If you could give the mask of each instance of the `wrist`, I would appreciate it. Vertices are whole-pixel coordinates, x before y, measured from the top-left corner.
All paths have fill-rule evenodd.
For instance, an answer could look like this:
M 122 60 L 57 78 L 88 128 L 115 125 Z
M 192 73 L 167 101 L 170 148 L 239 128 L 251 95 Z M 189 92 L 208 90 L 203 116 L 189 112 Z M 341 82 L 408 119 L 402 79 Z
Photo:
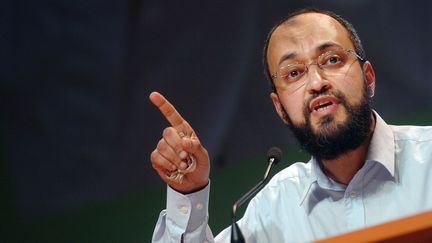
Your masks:
M 208 178 L 207 181 L 195 187 L 191 188 L 176 188 L 170 185 L 168 185 L 169 187 L 175 191 L 184 195 L 192 194 L 193 193 L 203 190 L 205 188 L 206 188 L 210 181 Z

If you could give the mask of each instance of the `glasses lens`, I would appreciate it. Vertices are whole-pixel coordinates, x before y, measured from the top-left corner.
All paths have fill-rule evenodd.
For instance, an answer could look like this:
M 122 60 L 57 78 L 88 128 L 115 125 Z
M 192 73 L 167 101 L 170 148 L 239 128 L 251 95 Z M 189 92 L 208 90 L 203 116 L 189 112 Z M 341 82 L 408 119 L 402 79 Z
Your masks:
M 306 68 L 304 64 L 296 63 L 292 64 L 285 65 L 280 67 L 279 72 L 278 70 L 277 81 L 278 81 L 280 86 L 288 87 L 297 82 L 302 76 L 305 72 Z
M 355 59 L 355 58 L 352 53 L 349 52 L 341 49 L 342 50 L 335 50 L 327 52 L 320 56 L 317 61 L 321 69 L 325 71 L 326 74 L 340 74 L 345 73 L 350 65 Z

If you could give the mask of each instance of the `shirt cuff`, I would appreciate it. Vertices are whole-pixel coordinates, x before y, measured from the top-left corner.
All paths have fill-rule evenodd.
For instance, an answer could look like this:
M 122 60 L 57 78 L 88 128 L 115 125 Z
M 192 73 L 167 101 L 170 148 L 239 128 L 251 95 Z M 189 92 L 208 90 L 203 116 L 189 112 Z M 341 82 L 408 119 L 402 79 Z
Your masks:
M 167 186 L 167 203 L 166 207 L 167 213 L 167 219 L 174 225 L 175 225 L 185 232 L 191 232 L 195 230 L 204 223 L 207 224 L 208 216 L 208 206 L 210 186 L 210 181 L 209 184 L 201 190 L 193 193 L 187 194 L 182 194 Z

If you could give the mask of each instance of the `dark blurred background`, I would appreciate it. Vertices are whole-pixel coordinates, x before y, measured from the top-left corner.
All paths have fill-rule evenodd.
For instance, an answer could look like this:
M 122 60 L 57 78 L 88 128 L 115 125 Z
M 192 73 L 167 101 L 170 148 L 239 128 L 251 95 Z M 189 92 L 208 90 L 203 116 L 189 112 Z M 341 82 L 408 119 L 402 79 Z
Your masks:
M 2 0 L 0 11 L 1 84 L 0 91 L 0 190 L 1 221 L 0 242 L 149 242 L 159 213 L 165 206 L 165 187 L 151 167 L 149 157 L 167 123 L 147 99 L 150 91 L 157 90 L 166 96 L 192 125 L 209 151 L 212 164 L 212 188 L 210 210 L 210 224 L 215 234 L 229 224 L 230 205 L 262 176 L 265 166 L 264 160 L 268 147 L 275 145 L 283 148 L 285 155 L 279 170 L 295 161 L 308 160 L 307 156 L 299 150 L 290 133 L 278 118 L 269 99 L 269 89 L 263 73 L 261 59 L 264 40 L 271 26 L 290 11 L 307 6 L 314 6 L 334 11 L 352 22 L 360 34 L 369 60 L 375 65 L 377 87 L 373 106 L 385 120 L 398 124 L 432 124 L 432 63 L 431 54 L 432 22 L 430 1 L 374 1 L 370 0 L 284 1 L 187 1 L 99 0 L 54 1 Z

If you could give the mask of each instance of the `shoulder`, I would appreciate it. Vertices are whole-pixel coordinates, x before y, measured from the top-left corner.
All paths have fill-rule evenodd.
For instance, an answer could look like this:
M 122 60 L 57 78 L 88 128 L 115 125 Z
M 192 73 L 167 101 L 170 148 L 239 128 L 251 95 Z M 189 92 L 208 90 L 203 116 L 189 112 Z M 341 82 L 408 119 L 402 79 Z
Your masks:
M 432 126 L 408 126 L 406 125 L 402 126 L 390 125 L 390 126 L 394 133 L 394 137 L 396 141 L 410 140 L 414 141 L 423 142 L 432 142 Z
M 432 167 L 432 126 L 391 126 L 394 132 L 395 146 L 395 159 L 400 172 L 406 171 L 406 173 L 413 173 L 419 175 L 428 172 Z

